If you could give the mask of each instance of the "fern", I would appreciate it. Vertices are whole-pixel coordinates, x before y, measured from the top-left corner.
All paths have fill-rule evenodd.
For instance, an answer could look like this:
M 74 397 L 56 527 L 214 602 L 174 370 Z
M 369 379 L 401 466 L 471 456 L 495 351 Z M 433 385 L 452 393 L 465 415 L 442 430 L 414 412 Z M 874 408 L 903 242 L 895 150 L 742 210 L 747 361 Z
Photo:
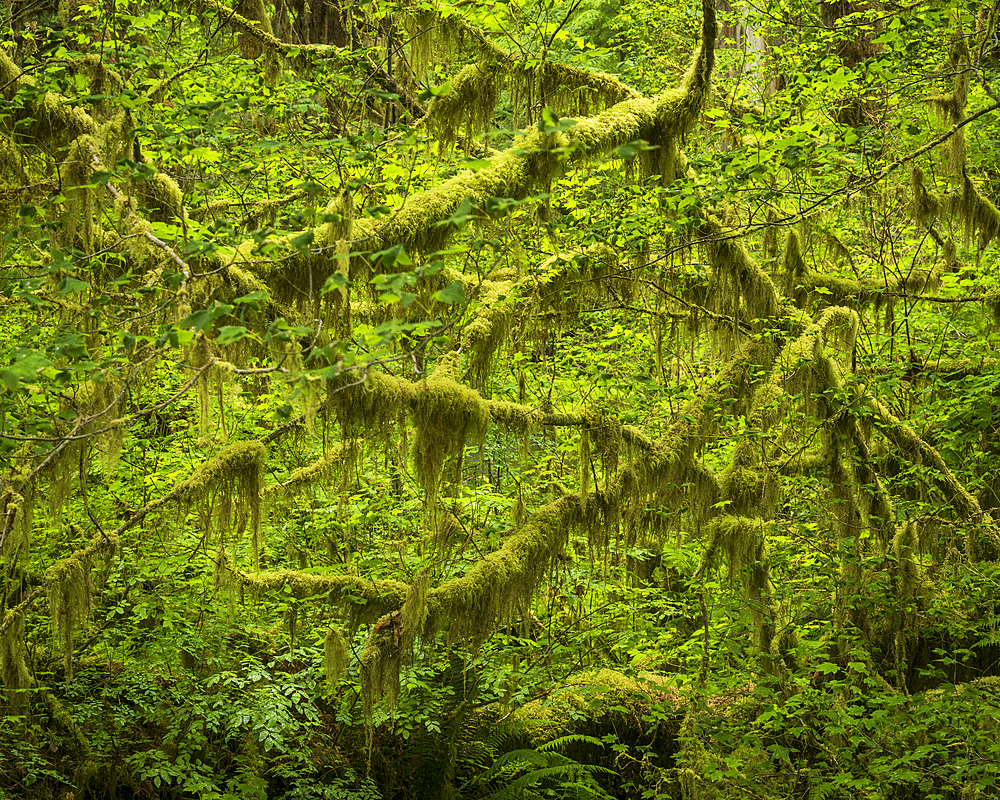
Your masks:
M 536 749 L 540 752 L 550 752 L 555 751 L 566 745 L 579 744 L 589 744 L 604 748 L 604 742 L 600 739 L 595 737 L 582 734 L 567 734 L 540 745 Z
M 594 775 L 601 774 L 617 774 L 612 770 L 600 766 L 580 763 L 571 758 L 553 751 L 564 745 L 582 743 L 603 746 L 602 740 L 579 734 L 570 734 L 545 743 L 534 749 L 518 749 L 505 753 L 496 759 L 488 771 L 477 778 L 475 782 L 487 784 L 502 776 L 508 781 L 504 787 L 490 795 L 490 800 L 535 800 L 541 796 L 537 790 L 544 785 L 556 789 L 562 797 L 577 800 L 613 800 L 597 782 Z

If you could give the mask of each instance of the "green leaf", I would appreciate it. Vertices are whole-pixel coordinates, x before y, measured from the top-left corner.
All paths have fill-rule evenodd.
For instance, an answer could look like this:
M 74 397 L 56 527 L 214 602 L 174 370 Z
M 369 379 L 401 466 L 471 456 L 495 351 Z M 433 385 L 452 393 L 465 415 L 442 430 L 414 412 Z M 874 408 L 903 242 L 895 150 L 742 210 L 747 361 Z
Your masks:
M 349 280 L 347 276 L 338 272 L 328 276 L 321 290 L 321 294 L 324 295 L 330 292 L 343 287 L 349 284 Z
M 296 249 L 302 251 L 307 250 L 313 241 L 315 236 L 314 231 L 310 229 L 305 231 L 294 237 L 290 241 L 291 246 Z
M 434 293 L 433 298 L 439 302 L 449 305 L 463 303 L 465 302 L 465 292 L 463 282 L 456 280 L 444 288 Z
M 57 292 L 63 296 L 76 293 L 81 293 L 91 290 L 91 283 L 84 281 L 71 276 L 65 276 L 60 281 L 57 287 Z
M 227 325 L 220 328 L 215 340 L 218 345 L 224 347 L 229 346 L 238 342 L 251 335 L 246 327 L 240 326 Z

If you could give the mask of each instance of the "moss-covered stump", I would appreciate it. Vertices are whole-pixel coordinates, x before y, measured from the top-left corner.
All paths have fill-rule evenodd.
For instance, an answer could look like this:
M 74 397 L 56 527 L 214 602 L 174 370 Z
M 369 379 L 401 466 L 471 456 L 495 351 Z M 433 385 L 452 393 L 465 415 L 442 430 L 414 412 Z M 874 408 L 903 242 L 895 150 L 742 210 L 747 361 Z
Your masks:
M 520 730 L 520 741 L 511 740 L 509 750 L 518 747 L 537 747 L 560 737 L 576 734 L 606 740 L 604 747 L 585 742 L 569 742 L 559 751 L 575 761 L 612 770 L 614 774 L 597 774 L 597 779 L 612 796 L 620 798 L 640 796 L 642 787 L 657 779 L 652 774 L 675 768 L 674 758 L 679 749 L 677 737 L 685 710 L 685 699 L 674 689 L 665 685 L 662 677 L 647 672 L 631 677 L 608 668 L 581 674 L 546 697 L 527 704 L 514 712 L 513 717 Z

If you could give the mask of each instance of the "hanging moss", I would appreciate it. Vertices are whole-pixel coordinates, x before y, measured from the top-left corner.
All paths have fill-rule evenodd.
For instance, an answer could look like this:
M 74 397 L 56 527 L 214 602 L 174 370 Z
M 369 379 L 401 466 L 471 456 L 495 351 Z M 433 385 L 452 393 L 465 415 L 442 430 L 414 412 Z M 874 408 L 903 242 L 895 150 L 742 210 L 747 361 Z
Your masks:
M 0 507 L 3 511 L 3 516 L 8 522 L 10 532 L 3 540 L 0 556 L 11 564 L 17 563 L 22 552 L 26 552 L 30 549 L 31 535 L 33 525 L 35 484 L 19 481 L 9 483 L 4 487 L 0 496 Z
M 926 579 L 923 569 L 918 560 L 919 546 L 919 530 L 916 521 L 909 521 L 899 525 L 892 543 L 892 549 L 898 565 L 899 591 L 901 597 L 911 599 L 922 589 L 927 589 Z
M 933 468 L 936 473 L 937 485 L 962 520 L 971 523 L 966 534 L 966 554 L 972 561 L 995 560 L 1000 556 L 1000 534 L 992 517 L 983 511 L 975 497 L 957 480 L 938 451 L 929 445 L 908 425 L 903 423 L 883 404 L 873 397 L 865 396 L 864 400 L 875 413 L 875 422 L 892 443 L 903 458 Z
M 446 458 L 459 456 L 468 441 L 482 442 L 490 417 L 488 407 L 477 391 L 459 384 L 455 379 L 458 371 L 458 353 L 453 352 L 445 355 L 435 370 L 418 390 L 412 409 L 415 432 L 412 448 L 415 472 L 429 502 L 436 498 Z
M 330 627 L 324 639 L 324 673 L 330 688 L 336 687 L 348 664 L 350 653 L 347 643 L 335 627 Z
M 437 97 L 430 105 L 425 122 L 437 137 L 442 149 L 454 145 L 459 129 L 466 124 L 475 132 L 487 132 L 499 96 L 497 72 L 501 69 L 497 63 L 480 61 L 466 66 L 450 80 L 451 88 L 448 93 Z
M 399 673 L 403 652 L 401 647 L 402 625 L 400 612 L 395 612 L 385 616 L 375 624 L 358 658 L 364 714 L 367 724 L 372 725 L 374 705 L 381 700 L 391 709 L 395 708 L 399 693 Z
M 273 502 L 292 498 L 301 492 L 308 491 L 320 484 L 329 484 L 340 477 L 345 467 L 354 461 L 358 444 L 354 439 L 343 443 L 332 445 L 322 457 L 311 463 L 294 471 L 283 481 L 264 487 L 261 493 L 262 500 Z
M 580 476 L 580 489 L 579 493 L 582 512 L 586 515 L 587 507 L 587 502 L 590 491 L 591 458 L 589 428 L 586 426 L 581 429 L 579 442 L 578 461 Z
M 326 224 L 326 242 L 331 243 L 340 240 L 348 240 L 352 239 L 355 214 L 353 194 L 346 188 L 338 192 L 325 208 L 324 216 L 330 219 Z
M 400 618 L 401 630 L 400 646 L 404 652 L 410 652 L 419 636 L 424 631 L 428 615 L 427 595 L 430 584 L 430 575 L 425 572 L 418 576 L 413 582 L 408 590 L 407 597 L 402 609 Z
M 490 372 L 500 346 L 505 340 L 510 330 L 516 307 L 525 305 L 523 300 L 513 298 L 519 290 L 513 281 L 501 281 L 493 280 L 483 284 L 475 301 L 482 304 L 477 310 L 474 318 L 464 329 L 462 335 L 462 348 L 470 353 L 467 379 L 470 385 L 481 392 L 486 392 Z
M 248 515 L 255 549 L 259 543 L 262 467 L 267 448 L 261 441 L 251 441 L 232 444 L 215 457 L 194 471 L 190 477 L 176 485 L 171 491 L 148 504 L 130 520 L 129 525 L 135 524 L 151 513 L 174 501 L 185 507 L 202 501 L 214 509 L 215 516 L 224 531 L 228 531 L 234 512 L 238 515 Z
M 89 135 L 83 135 L 74 140 L 70 146 L 67 158 L 63 165 L 64 190 L 68 199 L 67 244 L 74 245 L 74 239 L 78 234 L 83 250 L 88 254 L 94 252 L 95 198 L 96 190 L 90 183 L 90 176 L 93 170 L 91 162 L 97 151 L 97 144 L 95 138 Z
M 989 200 L 980 194 L 967 174 L 963 174 L 961 180 L 961 190 L 952 202 L 953 210 L 965 221 L 967 238 L 971 238 L 974 233 L 978 235 L 980 249 L 984 249 L 995 239 L 1000 235 L 1000 210 Z
M 97 554 L 105 550 L 116 551 L 119 539 L 113 534 L 99 534 L 88 546 L 53 564 L 45 573 L 45 580 L 51 612 L 51 628 L 53 641 L 61 648 L 66 681 L 71 681 L 74 632 L 83 625 L 90 617 L 92 596 L 90 575 L 91 559 Z
M 765 523 L 760 517 L 746 517 L 727 514 L 716 518 L 710 526 L 708 543 L 703 563 L 712 563 L 716 554 L 724 555 L 730 574 L 730 578 L 740 575 L 744 567 L 753 566 L 765 559 Z
M 739 342 L 738 331 L 745 324 L 752 329 L 775 316 L 780 305 L 778 292 L 770 278 L 754 260 L 741 240 L 727 235 L 719 221 L 711 217 L 705 217 L 700 221 L 699 232 L 705 241 L 704 247 L 712 265 L 714 277 L 710 287 L 710 307 L 719 314 L 729 318 L 733 325 L 722 338 L 723 352 L 729 354 Z
M 467 638 L 474 642 L 481 642 L 493 629 L 497 621 L 504 619 L 533 594 L 536 587 L 547 571 L 552 559 L 565 547 L 571 527 L 580 520 L 580 505 L 576 496 L 562 498 L 532 514 L 523 527 L 506 540 L 503 547 L 476 562 L 467 573 L 430 590 L 427 595 L 428 616 L 426 630 L 434 631 L 447 627 L 451 641 Z
M 162 222 L 175 223 L 184 219 L 186 214 L 183 203 L 183 195 L 176 181 L 170 176 L 157 171 L 151 178 L 135 182 L 134 187 L 134 194 L 149 211 L 149 219 L 153 222 Z
M 786 280 L 786 294 L 795 299 L 798 306 L 803 308 L 806 295 L 805 288 L 802 284 L 807 271 L 806 265 L 801 253 L 800 244 L 798 235 L 794 230 L 790 230 L 786 242 L 783 259 L 783 263 Z
M 434 527 L 432 538 L 442 554 L 448 552 L 456 541 L 463 537 L 464 528 L 455 510 L 437 507 L 430 513 L 431 523 Z
M 941 203 L 940 198 L 934 193 L 927 190 L 924 184 L 924 172 L 915 164 L 911 171 L 912 197 L 912 214 L 918 223 L 929 226 L 936 222 Z
M 398 414 L 401 408 L 407 408 L 417 390 L 413 384 L 379 372 L 369 371 L 361 379 L 348 373 L 328 384 L 328 405 L 336 414 L 347 438 L 357 438 L 362 432 L 375 436 L 393 428 L 398 420 Z
M 506 401 L 486 401 L 491 421 L 509 432 L 523 436 L 528 434 L 535 430 L 542 424 L 544 417 L 542 412 L 532 407 Z
M 4 689 L 6 703 L 16 711 L 20 708 L 26 697 L 26 691 L 33 683 L 31 674 L 27 666 L 24 645 L 24 631 L 23 608 L 9 609 L 0 622 L 0 681 Z

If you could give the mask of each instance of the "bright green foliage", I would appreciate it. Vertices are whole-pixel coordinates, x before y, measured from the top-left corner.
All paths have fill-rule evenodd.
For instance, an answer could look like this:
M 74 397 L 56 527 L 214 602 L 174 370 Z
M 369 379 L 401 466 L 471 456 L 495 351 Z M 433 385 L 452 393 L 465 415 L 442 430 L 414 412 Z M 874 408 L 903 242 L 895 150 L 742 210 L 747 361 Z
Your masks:
M 87 5 L 7 3 L 0 12 L 0 312 L 0 797 L 401 798 L 992 798 L 998 782 L 997 562 L 1000 558 L 1000 377 L 992 327 L 1000 317 L 996 13 L 949 2 L 892 13 L 868 2 L 760 8 L 599 0 L 408 6 L 251 0 Z

